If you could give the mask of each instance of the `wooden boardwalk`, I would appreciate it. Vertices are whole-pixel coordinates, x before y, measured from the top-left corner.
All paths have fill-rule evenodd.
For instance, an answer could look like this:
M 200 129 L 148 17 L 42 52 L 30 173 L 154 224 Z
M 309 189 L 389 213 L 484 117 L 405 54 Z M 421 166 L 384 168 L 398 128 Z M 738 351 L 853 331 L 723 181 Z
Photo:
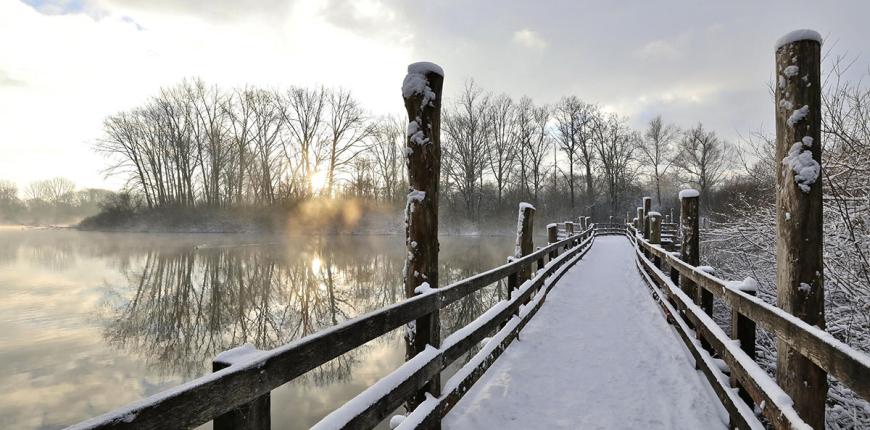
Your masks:
M 626 270 L 634 265 L 635 249 L 625 237 L 605 236 L 599 238 L 587 255 L 569 270 L 547 297 L 546 303 L 521 333 L 520 340 L 512 343 L 503 354 L 444 419 L 444 427 L 450 429 L 527 429 L 531 428 L 562 429 L 585 428 L 705 429 L 728 428 L 728 414 L 701 372 L 695 369 L 694 359 L 661 314 L 637 270 Z

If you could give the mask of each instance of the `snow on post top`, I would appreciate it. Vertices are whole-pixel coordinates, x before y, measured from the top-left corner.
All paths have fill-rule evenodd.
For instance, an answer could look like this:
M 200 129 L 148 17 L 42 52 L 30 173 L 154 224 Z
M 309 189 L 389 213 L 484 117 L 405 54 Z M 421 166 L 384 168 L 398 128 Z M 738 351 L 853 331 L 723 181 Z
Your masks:
M 778 49 L 785 45 L 795 42 L 805 40 L 811 40 L 822 44 L 823 42 L 821 35 L 816 31 L 808 29 L 799 29 L 788 33 L 778 39 L 775 45 L 775 49 Z
M 408 74 L 418 74 L 435 73 L 443 77 L 444 77 L 444 73 L 442 68 L 438 65 L 434 63 L 430 62 L 418 62 L 410 64 L 407 69 Z
M 214 359 L 214 361 L 231 365 L 239 363 L 256 356 L 262 351 L 259 350 L 250 343 L 246 343 L 246 344 L 221 352 Z
M 697 190 L 693 189 L 684 189 L 679 192 L 679 199 L 681 200 L 685 198 L 691 198 L 698 197 L 700 194 Z
M 519 209 L 522 210 L 528 208 L 533 209 L 531 210 L 536 210 L 534 206 L 532 204 L 524 202 L 521 202 L 519 205 Z
M 551 223 L 546 226 L 547 229 L 552 228 L 557 228 L 558 226 L 558 224 L 556 223 Z
M 654 211 L 650 211 L 652 212 L 649 212 L 648 216 L 653 217 L 659 217 L 663 216 L 658 212 Z

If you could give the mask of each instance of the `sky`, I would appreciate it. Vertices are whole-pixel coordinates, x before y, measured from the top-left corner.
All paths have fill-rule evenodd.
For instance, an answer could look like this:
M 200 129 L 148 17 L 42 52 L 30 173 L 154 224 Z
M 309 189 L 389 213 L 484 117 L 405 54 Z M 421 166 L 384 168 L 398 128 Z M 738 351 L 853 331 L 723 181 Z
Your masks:
M 407 63 L 423 60 L 439 63 L 445 70 L 445 101 L 458 92 L 469 77 L 486 90 L 518 97 L 528 95 L 540 103 L 553 103 L 570 94 L 630 118 L 631 124 L 641 129 L 655 114 L 684 128 L 701 122 L 731 141 L 760 128 L 772 129 L 774 109 L 769 89 L 774 67 L 774 44 L 777 38 L 793 29 L 812 28 L 825 38 L 824 51 L 857 60 L 851 71 L 855 80 L 868 73 L 870 31 L 865 22 L 870 13 L 870 1 L 708 1 L 686 0 L 642 1 L 538 1 L 259 0 L 0 0 L 0 179 L 13 180 L 22 188 L 30 181 L 65 175 L 82 187 L 120 187 L 122 178 L 105 176 L 106 160 L 91 149 L 101 134 L 105 116 L 141 104 L 162 87 L 193 76 L 227 87 L 251 84 L 273 87 L 322 84 L 350 89 L 374 115 L 403 113 L 400 89 Z

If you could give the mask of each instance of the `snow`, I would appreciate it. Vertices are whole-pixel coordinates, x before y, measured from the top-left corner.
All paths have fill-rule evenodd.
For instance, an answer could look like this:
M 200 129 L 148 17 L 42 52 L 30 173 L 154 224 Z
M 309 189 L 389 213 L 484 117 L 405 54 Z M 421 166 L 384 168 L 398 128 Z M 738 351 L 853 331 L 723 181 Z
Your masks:
M 802 120 L 806 117 L 809 112 L 809 108 L 808 105 L 805 105 L 800 108 L 793 111 L 789 118 L 787 120 L 787 125 L 790 127 L 794 127 L 794 125 Z
M 727 428 L 727 414 L 701 373 L 694 369 L 694 363 L 651 299 L 637 271 L 625 269 L 633 264 L 634 254 L 629 243 L 624 238 L 603 236 L 596 239 L 595 244 L 586 256 L 570 269 L 552 290 L 538 313 L 522 331 L 519 342 L 514 342 L 445 418 L 444 429 L 489 428 L 684 428 Z M 499 341 L 495 338 L 487 346 L 493 346 Z M 571 329 L 553 330 L 554 326 Z
M 649 218 L 650 217 L 660 217 L 662 216 L 661 213 L 654 211 L 652 211 L 648 213 Z
M 231 365 L 252 359 L 263 353 L 250 343 L 246 343 L 246 344 L 221 352 L 214 359 L 214 361 L 224 363 Z
M 775 44 L 775 49 L 778 49 L 788 44 L 803 40 L 812 40 L 822 44 L 823 42 L 821 35 L 816 31 L 808 29 L 800 29 L 788 33 L 778 39 Z
M 558 226 L 558 224 L 556 223 L 551 223 L 546 226 L 547 229 L 553 228 L 557 228 Z
M 396 429 L 404 421 L 405 417 L 404 415 L 396 415 L 392 417 L 391 418 L 389 422 L 389 428 L 392 430 L 392 429 Z
M 785 76 L 790 78 L 798 75 L 799 71 L 799 70 L 798 66 L 794 65 L 789 65 L 783 69 L 783 73 Z
M 733 289 L 745 292 L 756 292 L 759 287 L 758 283 L 754 278 L 748 277 L 741 281 L 731 281 L 727 282 L 727 286 Z
M 812 184 L 816 182 L 821 170 L 819 163 L 813 157 L 811 150 L 803 148 L 811 147 L 813 141 L 811 137 L 807 136 L 800 142 L 795 142 L 790 149 L 787 155 L 783 158 L 782 163 L 790 167 L 794 173 L 794 180 L 804 193 L 809 193 Z
M 353 418 L 363 412 L 378 400 L 395 389 L 403 382 L 430 362 L 439 356 L 440 351 L 432 346 L 427 345 L 425 349 L 391 373 L 386 376 L 346 403 L 341 408 L 334 410 L 311 428 L 320 430 L 341 428 Z
M 711 266 L 698 266 L 695 268 L 697 272 L 698 271 L 711 275 L 715 276 L 716 272 L 716 269 Z
M 534 206 L 532 204 L 525 202 L 521 202 L 519 205 L 519 209 L 521 210 L 529 208 L 528 209 L 536 210 Z
M 432 288 L 428 282 L 424 282 L 417 286 L 414 290 L 414 292 L 418 294 L 427 294 L 432 293 L 437 291 L 437 289 L 436 288 Z
M 679 199 L 681 200 L 685 198 L 690 198 L 699 197 L 700 194 L 698 190 L 692 189 L 684 189 L 679 192 Z
M 438 65 L 431 62 L 427 62 L 423 61 L 410 64 L 407 69 L 408 73 L 419 73 L 417 74 L 435 73 L 444 78 L 444 72 L 442 68 Z

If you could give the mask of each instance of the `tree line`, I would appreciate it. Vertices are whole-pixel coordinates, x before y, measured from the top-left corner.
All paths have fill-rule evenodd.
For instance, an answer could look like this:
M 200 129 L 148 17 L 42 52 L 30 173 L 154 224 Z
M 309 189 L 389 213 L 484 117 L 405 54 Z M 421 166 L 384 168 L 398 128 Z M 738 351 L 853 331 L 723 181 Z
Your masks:
M 374 116 L 345 88 L 293 87 L 283 90 L 249 86 L 227 90 L 194 78 L 163 89 L 139 107 L 111 115 L 104 121 L 104 134 L 95 147 L 112 161 L 107 172 L 124 175 L 127 187 L 148 208 L 196 207 L 208 208 L 289 205 L 310 199 L 354 197 L 399 205 L 407 189 L 404 170 L 406 123 L 401 116 Z M 705 191 L 716 186 L 727 170 L 728 159 L 725 141 L 701 124 L 684 131 L 655 117 L 644 131 L 631 128 L 627 118 L 570 95 L 551 105 L 486 91 L 470 79 L 459 93 L 443 105 L 443 194 L 448 216 L 478 224 L 482 213 L 504 213 L 519 200 L 543 205 L 554 214 L 602 216 L 623 214 L 643 188 L 652 183 L 661 202 L 661 189 L 690 183 Z
M 57 177 L 48 179 L 31 182 L 21 191 L 14 182 L 0 179 L 0 223 L 23 224 L 49 224 L 75 222 L 83 218 L 99 212 L 101 204 L 114 193 L 107 190 L 91 188 L 78 190 L 73 181 L 62 177 Z

